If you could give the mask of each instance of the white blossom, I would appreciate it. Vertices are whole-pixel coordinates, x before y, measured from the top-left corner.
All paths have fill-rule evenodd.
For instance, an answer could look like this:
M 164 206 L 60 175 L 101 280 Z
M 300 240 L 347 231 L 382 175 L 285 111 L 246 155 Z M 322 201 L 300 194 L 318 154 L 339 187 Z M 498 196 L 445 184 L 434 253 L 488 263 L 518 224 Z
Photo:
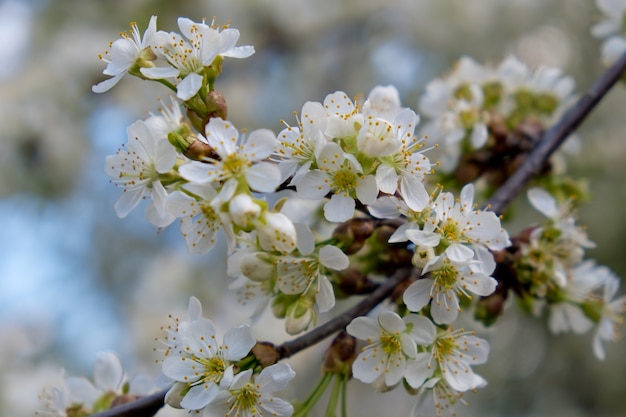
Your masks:
M 272 154 L 276 140 L 274 134 L 266 129 L 255 130 L 248 135 L 240 137 L 238 131 L 230 122 L 215 117 L 206 125 L 206 141 L 219 154 L 219 159 L 208 159 L 202 162 L 195 161 L 180 167 L 179 173 L 190 182 L 220 184 L 230 179 L 238 181 L 245 181 L 251 189 L 261 192 L 273 192 L 280 183 L 280 173 L 276 165 L 263 161 Z
M 111 178 L 111 183 L 123 188 L 123 193 L 114 206 L 119 217 L 126 217 L 139 203 L 147 194 L 152 200 L 151 204 L 162 221 L 158 226 L 163 226 L 172 221 L 173 217 L 169 216 L 165 208 L 166 191 L 160 180 L 159 175 L 167 173 L 172 169 L 176 160 L 176 152 L 169 142 L 154 132 L 146 122 L 140 120 L 132 124 L 127 130 L 128 138 L 128 145 L 118 151 L 116 155 L 106 157 L 105 167 L 107 175 Z
M 354 377 L 366 383 L 373 383 L 379 378 L 383 379 L 386 386 L 394 386 L 404 377 L 408 360 L 417 358 L 418 352 L 417 345 L 429 345 L 434 342 L 436 331 L 435 326 L 426 317 L 411 314 L 402 318 L 392 311 L 385 311 L 378 315 L 377 322 L 367 317 L 357 317 L 345 328 L 350 335 L 367 342 L 366 346 L 362 348 L 352 367 Z
M 252 370 L 247 370 L 234 375 L 230 367 L 220 385 L 223 390 L 218 396 L 204 411 L 204 417 L 258 417 L 263 416 L 288 417 L 292 415 L 294 411 L 293 406 L 288 402 L 273 395 L 274 392 L 283 390 L 296 375 L 292 368 L 286 363 L 278 363 L 265 368 L 257 375 L 252 376 Z
M 160 31 L 155 34 L 151 43 L 152 49 L 169 63 L 170 67 L 160 67 L 142 68 L 141 73 L 148 78 L 161 79 L 175 77 L 180 79 L 177 88 L 177 97 L 185 101 L 197 94 L 203 84 L 203 78 L 201 74 L 205 67 L 209 67 L 218 56 L 241 58 L 248 57 L 254 53 L 254 48 L 250 46 L 236 47 L 235 45 L 239 37 L 238 29 L 227 28 L 221 31 L 204 23 L 194 22 L 188 18 L 180 17 L 177 22 L 182 35 L 175 32 L 168 33 Z
M 100 58 L 108 64 L 102 73 L 113 77 L 92 86 L 92 91 L 96 93 L 102 93 L 107 91 L 117 84 L 128 71 L 140 61 L 140 65 L 147 65 L 146 60 L 151 58 L 153 53 L 150 49 L 150 45 L 156 32 L 156 16 L 152 16 L 143 37 L 140 34 L 136 23 L 131 23 L 131 37 L 122 32 L 122 39 L 119 39 L 112 43 L 110 51 Z

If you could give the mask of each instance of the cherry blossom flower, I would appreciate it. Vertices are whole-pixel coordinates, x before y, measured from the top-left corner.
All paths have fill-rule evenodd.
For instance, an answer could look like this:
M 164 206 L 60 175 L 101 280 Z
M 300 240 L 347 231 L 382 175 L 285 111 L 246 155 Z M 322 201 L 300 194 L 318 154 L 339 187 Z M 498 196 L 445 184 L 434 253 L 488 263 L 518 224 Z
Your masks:
M 151 43 L 152 49 L 169 63 L 170 67 L 162 67 L 142 68 L 141 73 L 148 78 L 159 79 L 175 77 L 180 79 L 177 88 L 177 97 L 185 101 L 197 94 L 203 84 L 203 70 L 211 65 L 218 56 L 240 58 L 246 58 L 254 53 L 254 48 L 250 46 L 235 47 L 240 32 L 236 29 L 228 28 L 220 31 L 204 23 L 198 23 L 182 16 L 178 20 L 178 25 L 182 35 L 174 32 L 169 33 L 160 31 L 154 35 Z
M 162 363 L 162 373 L 177 382 L 170 391 L 168 403 L 174 407 L 192 410 L 201 410 L 214 400 L 220 391 L 219 385 L 229 367 L 247 355 L 256 342 L 252 335 L 248 325 L 244 325 L 231 329 L 224 335 L 223 344 L 218 346 L 215 327 L 212 321 L 200 316 L 201 312 L 201 304 L 194 297 L 190 301 L 190 321 L 179 322 L 176 332 L 176 349 L 170 349 L 168 355 Z M 180 400 L 181 392 L 185 392 Z
M 317 160 L 319 169 L 307 173 L 296 187 L 299 198 L 317 200 L 332 192 L 330 200 L 324 206 L 324 214 L 326 219 L 333 222 L 343 222 L 352 217 L 356 206 L 355 199 L 359 199 L 364 205 L 374 202 L 378 193 L 375 177 L 371 175 L 364 175 L 360 164 L 353 155 L 345 153 L 338 144 L 331 142 L 324 146 Z
M 217 231 L 221 229 L 224 224 L 223 218 L 215 208 L 213 202 L 217 192 L 211 184 L 196 184 L 190 183 L 185 186 L 183 191 L 174 191 L 167 198 L 165 204 L 168 212 L 180 219 L 180 231 L 185 239 L 188 251 L 195 254 L 205 254 L 215 245 Z M 234 234 L 231 230 L 232 226 L 226 222 L 225 231 L 231 245 L 234 245 Z
M 408 363 L 405 377 L 409 385 L 414 388 L 421 387 L 426 379 L 432 376 L 442 377 L 453 390 L 463 392 L 480 387 L 485 385 L 485 380 L 473 372 L 471 365 L 485 364 L 489 353 L 489 342 L 475 336 L 473 332 L 466 332 L 462 330 L 457 331 L 448 331 L 440 333 L 432 344 L 428 347 L 426 352 L 419 352 L 414 359 Z
M 617 327 L 625 322 L 626 304 L 626 296 L 615 298 L 621 281 L 609 271 L 605 270 L 606 275 L 602 297 L 603 303 L 599 320 L 593 339 L 593 350 L 596 357 L 601 360 L 605 359 L 606 355 L 603 342 L 608 341 L 615 341 L 619 336 Z
M 128 127 L 128 144 L 125 148 L 121 148 L 117 153 L 106 158 L 105 169 L 113 184 L 123 188 L 123 193 L 114 206 L 118 216 L 122 218 L 127 216 L 140 202 L 147 194 L 151 197 L 153 208 L 158 215 L 152 218 L 162 219 L 157 226 L 163 226 L 174 220 L 168 214 L 165 208 L 166 190 L 160 180 L 160 174 L 167 174 L 174 165 L 177 156 L 175 150 L 168 141 L 152 129 L 149 123 L 142 121 L 137 121 Z
M 202 162 L 195 161 L 180 167 L 179 173 L 188 181 L 200 183 L 214 183 L 216 186 L 233 178 L 236 182 L 244 181 L 253 190 L 261 192 L 273 192 L 280 183 L 280 173 L 277 167 L 270 162 L 262 162 L 272 154 L 276 140 L 274 134 L 266 128 L 253 131 L 248 135 L 240 137 L 238 131 L 230 122 L 214 117 L 206 126 L 206 141 L 219 154 L 219 159 L 208 159 Z
M 604 13 L 604 19 L 591 28 L 591 32 L 594 37 L 604 39 L 601 52 L 603 63 L 608 66 L 614 63 L 626 50 L 626 38 L 624 38 L 624 18 L 626 15 L 626 1 L 622 0 L 596 0 L 596 5 Z
M 470 257 L 464 260 L 453 260 L 445 253 L 431 259 L 422 270 L 422 274 L 430 274 L 425 278 L 419 279 L 410 285 L 404 292 L 403 300 L 410 311 L 419 312 L 432 300 L 430 312 L 435 322 L 439 324 L 449 324 L 456 320 L 460 311 L 459 295 L 471 299 L 473 294 L 484 296 L 492 294 L 496 289 L 497 281 L 490 276 L 495 267 L 495 262 L 491 263 L 482 262 Z
M 417 345 L 430 345 L 435 339 L 436 330 L 431 321 L 422 316 L 411 314 L 402 318 L 392 311 L 385 311 L 378 315 L 377 322 L 367 317 L 357 317 L 345 328 L 349 334 L 368 343 L 362 350 L 354 362 L 352 368 L 354 377 L 366 383 L 372 383 L 381 378 L 386 386 L 394 386 L 404 377 L 408 360 L 417 358 L 418 352 Z
M 151 61 L 157 58 L 149 47 L 156 32 L 156 16 L 152 16 L 142 39 L 136 23 L 131 23 L 131 37 L 122 32 L 122 39 L 119 39 L 112 43 L 110 50 L 105 56 L 100 57 L 107 65 L 102 74 L 113 76 L 112 77 L 92 87 L 92 91 L 96 93 L 102 93 L 107 91 L 117 84 L 123 77 L 127 73 L 134 67 L 142 68 L 154 66 Z
M 233 375 L 231 367 L 227 370 L 220 386 L 223 390 L 218 396 L 204 411 L 204 417 L 254 417 L 263 416 L 288 417 L 292 415 L 294 411 L 293 406 L 283 399 L 273 396 L 272 393 L 285 389 L 296 374 L 288 364 L 278 363 L 265 368 L 257 375 L 253 376 L 251 369 Z

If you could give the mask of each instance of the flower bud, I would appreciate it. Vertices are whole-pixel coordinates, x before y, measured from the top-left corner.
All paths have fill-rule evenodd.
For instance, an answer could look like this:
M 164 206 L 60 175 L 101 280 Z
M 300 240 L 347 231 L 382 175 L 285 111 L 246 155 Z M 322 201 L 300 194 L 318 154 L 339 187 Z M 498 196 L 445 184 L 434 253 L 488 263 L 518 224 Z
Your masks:
M 290 253 L 296 248 L 296 230 L 293 224 L 288 217 L 281 213 L 270 212 L 266 212 L 263 217 L 256 222 L 255 224 L 260 245 L 265 251 L 276 251 L 284 253 Z
M 252 347 L 252 352 L 263 368 L 277 363 L 280 358 L 280 355 L 273 344 L 268 342 L 257 342 L 253 348 Z
M 370 237 L 375 230 L 377 222 L 371 219 L 361 218 L 353 218 L 338 226 L 333 233 L 333 237 L 340 240 L 342 243 L 341 245 L 343 252 L 349 255 L 356 253 L 364 246 L 366 239 Z
M 414 254 L 412 258 L 412 264 L 418 268 L 423 269 L 426 264 L 435 256 L 434 248 L 429 246 L 416 246 Z
M 228 119 L 227 118 L 227 106 L 226 101 L 224 97 L 218 90 L 212 90 L 207 93 L 205 101 L 207 109 L 207 114 L 205 118 L 205 126 L 209 122 L 211 118 L 219 117 L 224 120 Z
M 314 298 L 312 299 L 306 296 L 300 296 L 298 300 L 290 305 L 287 309 L 285 317 L 285 329 L 288 334 L 295 335 L 305 331 L 311 324 L 315 324 L 317 320 L 317 313 L 314 307 Z
M 261 208 L 253 199 L 249 194 L 239 194 L 232 198 L 229 204 L 229 213 L 233 223 L 248 231 L 250 230 L 254 221 L 258 219 L 261 212 Z
M 179 382 L 175 382 L 173 386 L 167 391 L 165 398 L 165 403 L 174 408 L 178 409 L 182 409 L 181 403 L 185 395 L 188 390 L 187 384 Z
M 356 356 L 356 339 L 343 330 L 335 338 L 324 354 L 324 359 L 322 367 L 322 372 L 327 373 L 338 373 L 350 376 L 352 365 Z
M 268 280 L 274 275 L 275 271 L 274 265 L 267 260 L 261 259 L 260 255 L 265 254 L 262 252 L 249 253 L 242 256 L 240 262 L 239 268 L 241 273 L 252 281 L 260 282 Z

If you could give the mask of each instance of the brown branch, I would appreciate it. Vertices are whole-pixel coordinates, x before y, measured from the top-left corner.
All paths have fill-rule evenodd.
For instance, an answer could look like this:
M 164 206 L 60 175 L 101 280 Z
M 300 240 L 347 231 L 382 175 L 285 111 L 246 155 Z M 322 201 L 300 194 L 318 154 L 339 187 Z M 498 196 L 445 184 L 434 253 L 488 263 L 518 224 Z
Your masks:
M 411 276 L 412 268 L 405 268 L 397 271 L 387 280 L 379 285 L 369 296 L 359 303 L 331 320 L 303 335 L 293 340 L 284 343 L 276 347 L 276 349 L 282 359 L 292 356 L 300 351 L 317 343 L 340 330 L 350 323 L 356 317 L 361 316 L 366 314 L 391 294 L 398 284 L 407 279 Z
M 165 395 L 169 389 L 168 388 L 140 398 L 131 402 L 126 403 L 93 415 L 93 417 L 152 417 L 163 407 Z
M 541 169 L 549 157 L 582 122 L 622 75 L 626 70 L 626 52 L 598 81 L 571 109 L 567 111 L 558 123 L 545 132 L 540 142 L 517 171 L 502 185 L 489 201 L 490 209 L 497 213 L 502 213 L 510 203 L 524 187 Z M 347 325 L 353 318 L 366 314 L 391 294 L 397 285 L 411 276 L 411 270 L 403 269 L 398 271 L 361 302 L 328 322 L 301 336 L 276 347 L 281 359 L 287 358 L 335 333 Z M 93 415 L 93 417 L 144 417 L 152 416 L 163 406 L 166 389 L 112 409 Z
M 585 95 L 580 98 L 573 107 L 568 110 L 557 123 L 547 130 L 538 144 L 530 153 L 518 170 L 501 186 L 488 202 L 488 207 L 496 213 L 501 214 L 511 202 L 543 167 L 550 156 L 585 119 L 616 82 L 620 80 L 626 70 L 626 52 L 610 67 Z

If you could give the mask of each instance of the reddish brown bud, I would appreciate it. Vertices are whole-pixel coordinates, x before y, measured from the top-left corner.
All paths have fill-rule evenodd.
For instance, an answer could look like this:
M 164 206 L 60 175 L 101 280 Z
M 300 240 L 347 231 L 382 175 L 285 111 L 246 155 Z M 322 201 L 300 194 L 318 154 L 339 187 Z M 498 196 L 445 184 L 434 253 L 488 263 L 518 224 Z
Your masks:
M 322 366 L 322 372 L 327 373 L 337 373 L 351 376 L 351 370 L 352 364 L 356 356 L 356 339 L 343 330 L 335 338 L 324 354 L 324 358 Z
M 372 234 L 376 229 L 378 221 L 366 218 L 353 218 L 338 226 L 333 233 L 333 237 L 337 238 L 343 243 L 342 248 L 344 252 L 349 255 L 356 253 L 364 246 L 365 242 Z
M 338 288 L 342 294 L 348 296 L 370 293 L 375 288 L 375 284 L 364 274 L 358 268 L 349 268 L 336 274 L 340 280 L 338 286 Z
M 219 160 L 220 156 L 213 147 L 208 144 L 197 139 L 195 139 L 183 153 L 187 157 L 193 160 L 199 161 L 203 161 L 207 158 Z
M 280 355 L 273 344 L 268 342 L 258 342 L 252 347 L 252 352 L 263 368 L 274 364 L 280 359 Z

